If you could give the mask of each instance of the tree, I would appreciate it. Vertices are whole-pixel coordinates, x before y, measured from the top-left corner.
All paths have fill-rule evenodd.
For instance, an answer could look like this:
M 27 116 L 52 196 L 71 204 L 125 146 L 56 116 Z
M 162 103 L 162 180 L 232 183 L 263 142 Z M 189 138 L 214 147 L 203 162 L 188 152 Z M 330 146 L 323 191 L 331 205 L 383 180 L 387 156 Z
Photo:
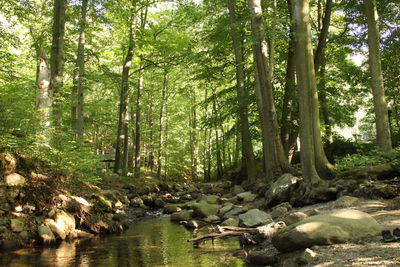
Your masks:
M 81 142 L 83 142 L 84 132 L 84 98 L 85 76 L 85 49 L 86 37 L 85 33 L 87 21 L 87 16 L 88 4 L 89 0 L 82 0 L 81 9 L 81 16 L 79 22 L 79 33 L 77 53 L 76 62 L 76 68 L 74 78 L 74 84 L 72 94 L 72 118 L 75 123 L 74 128 L 77 138 Z
M 255 71 L 256 86 L 259 107 L 262 122 L 265 166 L 266 170 L 266 179 L 268 183 L 272 182 L 275 171 L 288 169 L 288 162 L 284 154 L 279 132 L 273 94 L 272 82 L 270 79 L 270 67 L 268 61 L 269 60 L 267 43 L 265 39 L 265 33 L 263 23 L 263 16 L 260 0 L 248 0 L 248 4 L 251 14 L 251 24 L 253 40 L 253 48 Z
M 365 10 L 367 20 L 368 30 L 369 63 L 371 75 L 371 85 L 373 96 L 374 109 L 375 113 L 376 137 L 377 146 L 379 150 L 386 152 L 390 151 L 392 148 L 391 138 L 389 122 L 388 110 L 386 102 L 384 88 L 379 46 L 379 40 L 378 15 L 375 0 L 364 0 Z
M 228 0 L 228 6 L 230 17 L 230 26 L 231 30 L 230 33 L 235 56 L 236 80 L 236 85 L 238 109 L 239 118 L 238 123 L 240 126 L 241 146 L 241 150 L 243 166 L 246 170 L 247 174 L 247 179 L 254 182 L 257 176 L 253 149 L 250 132 L 249 125 L 247 101 L 248 97 L 245 87 L 245 59 L 243 53 L 243 29 L 238 27 L 238 20 L 236 12 L 236 0 Z
M 294 0 L 294 15 L 296 26 L 296 73 L 298 81 L 299 93 L 300 129 L 300 135 L 302 172 L 306 187 L 306 195 L 311 193 L 313 188 L 323 181 L 319 176 L 317 170 L 317 165 L 316 160 L 317 150 L 315 142 L 319 138 L 315 138 L 315 113 L 319 114 L 315 107 L 315 102 L 317 102 L 316 86 L 316 82 L 313 61 L 311 39 L 311 28 L 309 20 L 309 0 Z
M 120 96 L 119 113 L 118 128 L 116 146 L 116 152 L 115 159 L 114 172 L 117 173 L 121 170 L 121 174 L 127 176 L 128 158 L 128 133 L 129 115 L 128 111 L 129 93 L 129 73 L 132 63 L 134 52 L 135 47 L 136 27 L 136 7 L 137 1 L 133 1 L 131 9 L 131 12 L 129 24 L 129 36 L 128 47 L 125 59 L 123 65 L 121 84 Z
M 62 115 L 61 98 L 61 89 L 63 85 L 64 56 L 64 46 L 65 24 L 66 17 L 65 16 L 66 8 L 67 4 L 67 0 L 54 0 L 53 15 L 52 43 L 50 60 L 51 76 L 49 88 L 52 101 L 52 119 L 55 127 L 59 127 L 61 124 Z

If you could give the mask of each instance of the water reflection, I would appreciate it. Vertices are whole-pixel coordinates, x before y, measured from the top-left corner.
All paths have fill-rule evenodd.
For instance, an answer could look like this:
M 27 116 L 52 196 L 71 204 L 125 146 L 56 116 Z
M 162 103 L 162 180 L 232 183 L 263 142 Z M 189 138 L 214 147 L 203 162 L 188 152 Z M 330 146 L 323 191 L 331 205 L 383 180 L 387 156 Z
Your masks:
M 200 249 L 195 249 L 185 241 L 193 236 L 183 227 L 169 222 L 169 217 L 148 219 L 134 225 L 121 235 L 95 239 L 86 241 L 63 242 L 56 248 L 34 249 L 26 249 L 0 254 L 0 266 L 45 266 L 66 267 L 70 266 L 89 267 L 103 267 L 122 266 L 133 267 L 162 266 L 174 267 L 178 266 L 195 267 L 224 266 L 235 267 L 246 266 L 243 260 L 233 257 L 232 253 L 239 249 L 239 243 L 236 239 L 222 240 L 216 240 L 214 246 L 209 242 L 202 245 Z

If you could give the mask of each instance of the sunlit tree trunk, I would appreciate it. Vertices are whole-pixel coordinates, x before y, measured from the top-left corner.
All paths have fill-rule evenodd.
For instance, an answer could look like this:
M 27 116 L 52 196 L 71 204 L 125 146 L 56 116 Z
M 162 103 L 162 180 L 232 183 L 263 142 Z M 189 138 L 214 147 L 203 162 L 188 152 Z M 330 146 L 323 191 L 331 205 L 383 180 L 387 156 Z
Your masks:
M 72 92 L 72 115 L 73 127 L 78 141 L 83 142 L 84 132 L 84 98 L 85 76 L 85 47 L 86 39 L 85 32 L 86 28 L 87 20 L 86 16 L 88 8 L 88 0 L 82 0 L 81 11 L 81 15 L 79 23 L 79 33 L 77 53 L 76 64 L 76 69 L 74 73 L 74 76 Z
M 50 96 L 52 100 L 52 108 L 51 115 L 53 124 L 56 128 L 60 127 L 61 123 L 62 116 L 61 97 L 61 89 L 63 86 L 64 53 L 64 51 L 65 19 L 66 21 L 65 12 L 66 12 L 67 0 L 54 0 L 53 17 L 52 40 L 51 54 L 50 61 L 51 72 L 50 87 Z
M 133 9 L 130 19 L 129 36 L 128 50 L 123 64 L 121 87 L 120 93 L 119 116 L 117 137 L 116 146 L 116 154 L 115 159 L 114 172 L 117 173 L 121 170 L 122 175 L 127 175 L 128 157 L 128 134 L 129 114 L 128 110 L 129 96 L 129 71 L 132 64 L 132 60 L 134 52 L 135 44 L 136 31 L 135 14 Z
M 191 93 L 191 107 L 189 116 L 190 134 L 191 157 L 191 177 L 193 181 L 197 180 L 198 166 L 198 150 L 197 129 L 197 122 L 196 101 L 196 94 L 193 89 Z
M 228 5 L 230 16 L 230 32 L 235 55 L 236 71 L 236 86 L 239 118 L 238 123 L 240 126 L 242 161 L 247 173 L 247 179 L 254 182 L 256 179 L 256 172 L 255 161 L 249 126 L 247 101 L 248 95 L 245 88 L 245 73 L 244 64 L 245 64 L 243 52 L 243 32 L 239 32 L 239 30 L 236 12 L 236 0 L 228 0 Z
M 263 128 L 266 132 L 263 138 L 266 145 L 265 146 L 264 154 L 266 167 L 266 181 L 269 183 L 273 182 L 274 172 L 288 169 L 288 162 L 284 154 L 283 147 L 280 138 L 273 95 L 272 81 L 270 79 L 269 55 L 267 43 L 265 39 L 265 33 L 263 23 L 263 16 L 260 0 L 248 0 L 248 5 L 251 12 L 251 25 L 254 45 L 253 46 L 254 60 L 256 75 L 256 79 L 258 79 L 257 87 L 260 91 L 261 101 L 257 101 L 261 106 L 261 118 L 265 124 Z
M 316 86 L 312 52 L 311 33 L 311 28 L 309 20 L 309 4 L 308 0 L 294 0 L 294 14 L 296 25 L 296 36 L 297 40 L 296 45 L 296 73 L 298 81 L 299 93 L 300 121 L 300 132 L 301 152 L 302 172 L 307 188 L 308 194 L 314 186 L 322 182 L 322 181 L 317 172 L 315 157 L 316 154 L 314 142 L 314 127 L 315 129 L 313 113 L 315 113 L 313 101 L 315 101 L 315 90 L 313 90 Z
M 51 96 L 49 91 L 50 77 L 50 72 L 46 55 L 45 50 L 43 48 L 39 53 L 37 67 L 37 73 L 36 80 L 37 90 L 36 109 L 44 131 L 45 132 L 47 127 L 50 125 Z
M 376 139 L 378 149 L 385 152 L 390 151 L 392 147 L 387 104 L 386 102 L 384 88 L 380 54 L 379 45 L 380 41 L 380 37 L 378 25 L 378 15 L 375 0 L 364 0 L 365 10 L 367 19 L 368 29 L 369 62 L 371 75 L 371 83 L 375 115 L 376 130 L 377 134 Z
M 218 127 L 215 123 L 214 127 L 215 135 L 215 139 L 216 151 L 215 149 L 216 155 L 216 164 L 217 176 L 217 180 L 218 180 L 222 179 L 223 175 L 223 164 L 220 138 L 219 137 L 219 132 Z M 213 118 L 214 118 L 218 117 L 216 89 L 215 86 L 212 86 L 212 97 L 213 101 L 212 105 L 213 109 Z
M 161 99 L 159 117 L 159 133 L 158 144 L 157 165 L 157 177 L 161 179 L 162 163 L 162 155 L 164 152 L 164 135 L 163 128 L 164 130 L 165 117 L 164 119 L 165 113 L 166 98 L 168 75 L 167 77 L 168 72 L 166 68 L 164 69 L 163 80 L 163 85 L 161 91 Z

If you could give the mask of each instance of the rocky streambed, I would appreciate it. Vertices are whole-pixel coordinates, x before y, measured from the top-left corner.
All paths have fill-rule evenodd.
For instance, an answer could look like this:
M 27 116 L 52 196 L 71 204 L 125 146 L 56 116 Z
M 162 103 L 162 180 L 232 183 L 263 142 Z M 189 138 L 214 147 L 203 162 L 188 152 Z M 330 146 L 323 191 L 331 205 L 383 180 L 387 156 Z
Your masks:
M 233 230 L 244 233 L 237 234 L 244 249 L 235 255 L 244 258 L 251 264 L 287 266 L 309 265 L 331 261 L 338 266 L 347 266 L 351 260 L 344 263 L 341 259 L 363 257 L 363 253 L 374 254 L 379 256 L 368 258 L 365 262 L 381 261 L 389 264 L 398 264 L 399 257 L 393 256 L 392 250 L 398 243 L 386 244 L 389 248 L 385 250 L 374 248 L 383 246 L 380 235 L 381 229 L 393 229 L 400 226 L 400 198 L 382 199 L 382 195 L 393 197 L 397 184 L 387 184 L 377 180 L 372 182 L 335 181 L 330 182 L 314 200 L 304 200 L 298 190 L 301 184 L 301 178 L 288 174 L 283 175 L 269 188 L 264 183 L 233 185 L 229 181 L 197 184 L 156 182 L 152 181 L 121 185 L 117 187 L 107 186 L 102 188 L 81 183 L 71 185 L 63 174 L 51 174 L 39 168 L 32 168 L 23 157 L 17 157 L 7 154 L 0 154 L 0 173 L 3 178 L 0 183 L 0 245 L 3 250 L 29 246 L 51 245 L 63 240 L 87 239 L 100 234 L 117 233 L 123 231 L 137 219 L 159 210 L 170 215 L 170 220 L 191 229 L 195 238 L 211 235 L 206 241 L 233 236 L 225 231 Z M 357 248 L 359 253 L 352 251 L 351 257 L 345 253 L 349 246 L 359 246 L 363 244 L 371 249 Z M 201 248 L 202 242 L 193 242 Z

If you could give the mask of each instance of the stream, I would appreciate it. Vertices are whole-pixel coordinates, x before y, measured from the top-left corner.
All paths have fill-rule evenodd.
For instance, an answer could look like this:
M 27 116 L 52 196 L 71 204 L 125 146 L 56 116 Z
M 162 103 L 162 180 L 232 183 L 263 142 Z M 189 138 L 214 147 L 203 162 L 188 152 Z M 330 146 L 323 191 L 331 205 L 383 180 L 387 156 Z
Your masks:
M 185 240 L 192 238 L 192 233 L 182 226 L 170 222 L 169 217 L 157 217 L 144 219 L 133 225 L 127 230 L 121 234 L 95 238 L 90 240 L 83 241 L 63 242 L 54 247 L 21 249 L 9 252 L 0 252 L 0 266 L 10 266 L 14 267 L 25 266 L 87 267 L 98 267 L 127 266 L 131 267 L 138 266 L 142 267 L 153 266 L 202 266 L 206 267 L 213 266 L 249 266 L 242 260 L 231 255 L 240 248 L 237 238 L 230 238 L 223 240 L 216 240 L 213 246 L 209 240 L 198 248 L 193 248 L 192 244 Z

